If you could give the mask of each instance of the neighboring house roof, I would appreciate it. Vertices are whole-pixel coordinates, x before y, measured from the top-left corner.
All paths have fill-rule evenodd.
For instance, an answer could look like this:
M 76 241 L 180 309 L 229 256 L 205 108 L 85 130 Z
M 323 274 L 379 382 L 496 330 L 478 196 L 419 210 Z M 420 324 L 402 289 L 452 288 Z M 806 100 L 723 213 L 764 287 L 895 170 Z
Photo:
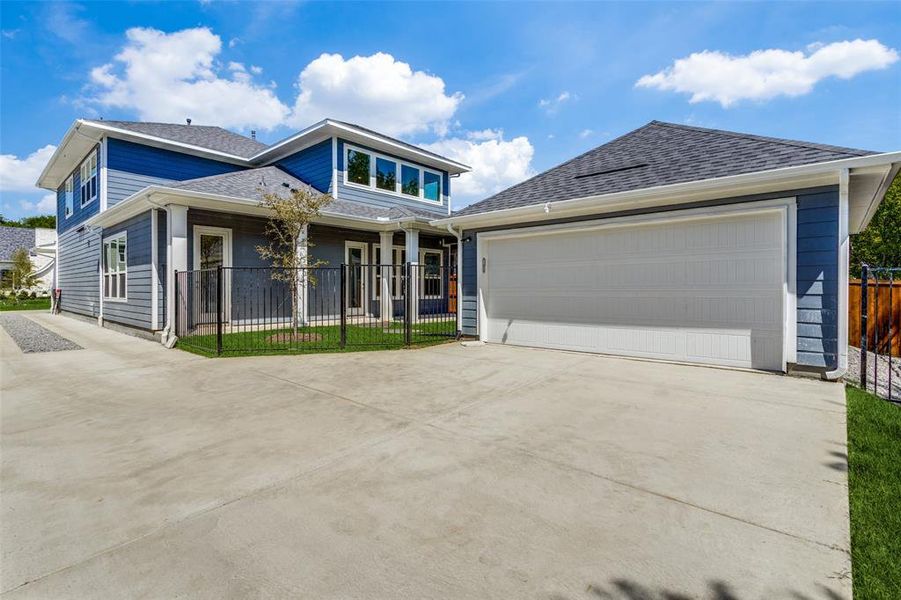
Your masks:
M 282 193 L 291 189 L 308 188 L 312 191 L 312 187 L 278 167 L 271 166 L 188 180 L 167 186 L 173 189 L 177 189 L 259 201 L 262 193 Z M 406 217 L 422 217 L 430 220 L 435 218 L 434 212 L 405 207 L 382 207 L 341 199 L 334 199 L 323 208 L 322 213 L 368 219 L 402 219 Z
M 644 126 L 472 205 L 454 213 L 455 217 L 566 200 L 695 181 L 863 156 L 876 153 L 862 150 L 653 121 Z
M 35 246 L 35 230 L 32 228 L 25 228 L 4 226 L 0 226 L 0 261 L 7 262 L 11 261 L 14 252 L 19 249 L 24 249 L 28 251 Z
M 113 127 L 147 135 L 222 152 L 243 158 L 249 158 L 267 148 L 266 144 L 217 126 L 195 125 L 149 122 L 97 120 L 86 120 L 86 122 Z

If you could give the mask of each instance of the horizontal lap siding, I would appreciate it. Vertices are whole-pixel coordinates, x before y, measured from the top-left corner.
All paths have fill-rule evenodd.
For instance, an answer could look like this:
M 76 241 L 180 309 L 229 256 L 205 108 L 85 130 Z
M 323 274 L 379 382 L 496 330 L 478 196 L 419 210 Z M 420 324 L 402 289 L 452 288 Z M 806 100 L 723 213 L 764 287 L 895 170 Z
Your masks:
M 167 212 L 160 210 L 158 213 L 158 241 L 157 245 L 158 255 L 158 274 L 159 282 L 158 287 L 159 309 L 159 318 L 158 322 L 162 328 L 166 323 L 166 287 L 168 274 L 167 255 Z
M 320 143 L 289 156 L 279 161 L 275 165 L 321 192 L 326 193 L 330 192 L 332 177 L 332 140 L 328 139 Z
M 462 330 L 465 335 L 478 335 L 478 309 L 477 286 L 478 261 L 477 252 L 477 233 L 464 232 L 462 247 L 462 270 L 460 295 L 462 300 L 459 308 L 461 312 Z
M 337 176 L 338 182 L 338 199 L 349 200 L 371 205 L 388 208 L 403 206 L 433 212 L 437 218 L 448 214 L 447 206 L 449 190 L 449 180 L 444 172 L 430 167 L 432 171 L 442 172 L 442 194 L 443 204 L 433 203 L 426 201 L 405 198 L 401 195 L 381 192 L 373 188 L 368 189 L 346 184 L 344 170 L 345 156 L 344 141 L 339 139 L 337 148 L 338 170 Z M 352 145 L 367 151 L 367 147 L 357 144 Z M 411 161 L 404 161 L 414 165 Z
M 123 302 L 106 300 L 103 307 L 104 320 L 146 329 L 150 329 L 152 325 L 151 317 L 152 309 L 151 291 L 154 284 L 152 280 L 151 249 L 151 217 L 149 211 L 103 231 L 103 237 L 107 238 L 123 231 L 127 232 L 127 300 Z
M 173 182 L 173 179 L 143 175 L 113 169 L 109 169 L 107 173 L 107 202 L 110 207 L 148 186 L 153 185 L 165 185 Z
M 245 169 L 240 166 L 200 157 L 111 138 L 108 139 L 108 169 L 135 174 L 179 181 L 227 173 Z
M 797 292 L 798 364 L 817 367 L 834 368 L 837 363 L 838 256 L 838 190 L 831 190 L 818 193 L 797 195 Z
M 100 236 L 98 232 L 91 232 L 86 229 L 74 229 L 60 233 L 58 244 L 59 253 L 58 274 L 58 286 L 61 291 L 60 306 L 61 310 L 92 317 L 99 317 L 99 284 Z

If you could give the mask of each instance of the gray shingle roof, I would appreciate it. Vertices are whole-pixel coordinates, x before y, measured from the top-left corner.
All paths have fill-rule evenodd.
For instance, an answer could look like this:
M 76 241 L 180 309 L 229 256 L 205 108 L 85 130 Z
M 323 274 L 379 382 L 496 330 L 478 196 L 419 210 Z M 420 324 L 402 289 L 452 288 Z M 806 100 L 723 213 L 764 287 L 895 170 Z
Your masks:
M 209 149 L 234 155 L 243 158 L 248 158 L 266 148 L 266 144 L 216 126 L 178 124 L 147 122 L 94 120 L 89 122 L 114 127 Z
M 167 186 L 172 188 L 253 200 L 260 200 L 261 190 L 266 193 L 275 193 L 284 192 L 292 188 L 297 189 L 310 186 L 277 167 L 269 166 L 183 181 Z M 436 215 L 425 210 L 403 207 L 380 207 L 347 200 L 334 199 L 322 211 L 328 214 L 374 219 L 394 219 L 412 216 L 434 219 Z
M 0 261 L 12 261 L 12 255 L 17 249 L 22 248 L 29 250 L 35 246 L 35 230 L 32 228 L 25 228 L 4 226 L 0 226 Z
M 386 139 L 415 151 L 446 161 L 453 160 L 439 154 L 430 151 L 423 148 L 373 130 L 354 123 L 339 120 L 335 119 L 331 119 L 331 121 L 355 128 L 373 135 Z M 462 164 L 455 160 L 452 162 L 456 162 Z
M 868 151 L 653 121 L 646 125 L 453 214 L 459 216 L 590 196 L 635 190 L 665 185 L 822 162 L 873 154 Z

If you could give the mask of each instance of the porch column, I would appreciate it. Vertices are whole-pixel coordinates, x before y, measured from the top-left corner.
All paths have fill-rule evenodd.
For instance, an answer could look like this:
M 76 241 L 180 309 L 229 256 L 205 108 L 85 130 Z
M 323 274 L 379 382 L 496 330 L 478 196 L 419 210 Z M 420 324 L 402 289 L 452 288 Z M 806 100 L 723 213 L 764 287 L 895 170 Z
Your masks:
M 307 270 L 308 262 L 308 230 L 309 226 L 305 225 L 297 241 L 296 249 L 300 271 L 297 281 L 297 291 L 298 305 L 296 309 L 298 313 L 298 318 L 301 325 L 307 325 L 309 320 L 307 296 L 308 296 L 308 278 L 309 274 Z
M 412 314 L 408 316 L 412 323 L 419 320 L 419 282 L 420 276 L 418 267 L 419 263 L 419 231 L 411 228 L 405 231 L 405 248 L 407 261 L 411 263 L 412 267 L 409 279 L 407 283 L 408 287 L 408 291 L 411 295 L 412 301 Z
M 164 344 L 169 339 L 173 339 L 176 334 L 174 330 L 175 324 L 175 311 L 177 311 L 175 271 L 182 272 L 188 270 L 188 230 L 187 207 L 178 205 L 167 205 L 167 253 L 168 257 L 167 272 L 167 287 L 166 291 L 167 299 L 166 327 L 167 335 L 164 339 Z
M 393 231 L 382 231 L 380 234 L 380 272 L 381 286 L 379 291 L 380 303 L 380 320 L 384 323 L 390 323 L 393 317 L 393 292 L 391 284 L 393 272 Z

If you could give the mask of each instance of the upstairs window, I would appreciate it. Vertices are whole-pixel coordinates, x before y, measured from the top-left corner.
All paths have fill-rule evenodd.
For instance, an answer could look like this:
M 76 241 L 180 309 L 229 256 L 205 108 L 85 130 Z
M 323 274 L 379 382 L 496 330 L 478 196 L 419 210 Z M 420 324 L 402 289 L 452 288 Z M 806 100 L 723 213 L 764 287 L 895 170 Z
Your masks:
M 114 300 L 126 300 L 127 296 L 127 236 L 125 232 L 116 236 L 104 240 L 104 257 L 103 288 L 104 298 Z
M 353 150 L 349 150 L 347 160 L 347 176 L 349 181 L 357 184 L 370 186 L 370 156 L 365 153 Z
M 74 213 L 74 176 L 70 175 L 65 181 L 64 194 L 65 217 L 68 218 Z
M 387 193 L 438 203 L 442 203 L 442 176 L 440 172 L 430 170 L 371 152 L 347 146 L 345 150 L 345 183 L 361 186 Z
M 80 168 L 80 204 L 82 207 L 97 198 L 97 153 L 92 151 L 90 155 L 82 164 Z

